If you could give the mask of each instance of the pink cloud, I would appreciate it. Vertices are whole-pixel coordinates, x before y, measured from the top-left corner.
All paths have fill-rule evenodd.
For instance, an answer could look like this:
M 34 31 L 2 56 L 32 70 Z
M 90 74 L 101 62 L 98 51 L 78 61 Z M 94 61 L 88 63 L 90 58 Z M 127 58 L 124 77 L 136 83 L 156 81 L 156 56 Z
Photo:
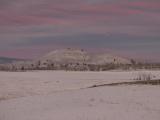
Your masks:
M 65 44 L 64 47 L 62 44 L 61 46 L 57 45 L 50 45 L 46 44 L 48 45 L 42 45 L 32 46 L 22 47 L 14 48 L 7 50 L 1 50 L 0 52 L 0 56 L 7 57 L 20 58 L 29 59 L 33 59 L 33 58 L 35 59 L 41 57 L 51 51 L 55 49 L 64 48 L 66 48 Z
M 21 12 L 17 9 L 13 10 L 11 8 L 7 9 L 4 9 L 0 11 L 0 24 L 1 26 L 5 25 L 8 26 L 17 25 L 28 26 L 39 25 L 37 26 L 44 25 L 49 25 L 53 26 L 55 25 L 63 29 L 57 29 L 58 33 L 62 32 L 63 33 L 67 32 L 68 28 L 71 28 L 81 32 L 83 31 L 88 32 L 82 27 L 88 27 L 88 31 L 96 33 L 115 32 L 122 32 L 133 35 L 142 36 L 145 34 L 148 35 L 154 34 L 149 31 L 146 33 L 148 24 L 149 25 L 151 25 L 150 28 L 155 24 L 157 25 L 158 21 L 157 13 L 146 13 L 145 11 L 137 9 L 131 9 L 128 7 L 133 6 L 145 7 L 150 6 L 156 6 L 155 2 L 134 2 L 110 3 L 106 3 L 88 4 L 83 1 L 78 0 L 77 2 L 69 3 L 71 4 L 64 2 L 66 3 L 59 2 L 55 3 L 52 1 L 46 3 L 46 4 L 42 3 L 41 5 L 33 6 L 29 10 L 28 7 L 23 11 L 23 8 Z M 142 23 L 147 25 L 146 27 L 142 27 L 138 26 L 135 28 L 132 24 L 138 25 Z M 47 33 L 41 33 L 37 34 L 33 33 L 34 35 L 32 36 L 42 36 L 46 34 L 47 36 Z M 111 25 L 111 24 L 115 24 L 120 27 L 116 28 L 116 27 Z M 20 32 L 21 36 L 24 34 Z M 130 19 L 128 18 L 133 18 L 134 20 Z M 139 16 L 135 18 L 134 17 L 134 16 Z M 30 33 L 31 37 L 32 33 Z M 26 32 L 25 35 L 23 36 L 26 36 Z M 159 5 L 158 3 L 157 6 Z M 131 25 L 129 26 L 126 25 Z
M 160 1 L 137 1 L 135 2 L 131 2 L 127 5 L 130 6 L 142 8 L 153 9 L 159 9 L 160 11 Z
M 160 37 L 159 32 L 160 18 L 158 10 L 160 10 L 160 2 L 156 0 L 135 0 L 121 0 L 123 1 L 114 0 L 111 2 L 106 1 L 102 2 L 99 1 L 92 3 L 94 1 L 87 2 L 84 0 L 26 0 L 16 1 L 16 4 L 9 4 L 9 6 L 5 6 L 0 9 L 0 43 L 5 46 L 9 47 L 12 46 L 13 50 L 4 51 L 0 51 L 0 55 L 16 57 L 32 57 L 37 56 L 42 53 L 57 46 L 51 45 L 52 46 L 47 45 L 37 46 L 34 48 L 35 46 L 23 48 L 16 48 L 12 43 L 26 42 L 29 38 L 34 39 L 44 38 L 50 36 L 61 36 L 74 35 L 86 33 L 93 34 L 111 34 L 115 35 L 120 34 L 142 38 L 143 37 Z M 6 31 L 2 28 L 8 28 Z M 25 55 L 23 53 L 31 53 Z M 26 28 L 30 30 L 25 31 Z
M 67 23 L 63 20 L 55 18 L 45 17 L 36 16 L 26 15 L 20 15 L 15 13 L 11 13 L 5 12 L 4 13 L 0 13 L 0 19 L 1 17 L 0 21 L 0 25 L 33 25 L 48 24 L 64 24 Z
M 139 10 L 133 9 L 129 9 L 125 7 L 124 8 L 124 4 L 118 4 L 114 3 L 110 4 L 83 4 L 86 2 L 81 2 L 79 1 L 69 4 L 49 2 L 47 4 L 43 4 L 38 6 L 32 6 L 31 9 L 24 10 L 20 11 L 20 9 L 11 9 L 13 8 L 5 9 L 0 11 L 0 25 L 31 25 L 50 24 L 60 24 L 79 23 L 84 23 L 84 20 L 87 24 L 91 22 L 96 23 L 98 19 L 99 20 L 110 20 L 116 16 L 122 17 L 124 16 L 138 14 L 143 14 L 144 12 Z M 134 3 L 130 5 L 143 5 L 147 6 L 149 4 L 135 3 Z

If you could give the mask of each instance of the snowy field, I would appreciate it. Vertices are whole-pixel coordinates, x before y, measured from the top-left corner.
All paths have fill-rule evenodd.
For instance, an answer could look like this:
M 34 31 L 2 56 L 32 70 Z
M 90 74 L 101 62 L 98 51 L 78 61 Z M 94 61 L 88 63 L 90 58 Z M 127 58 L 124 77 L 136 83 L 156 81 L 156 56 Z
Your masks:
M 0 120 L 160 120 L 160 86 L 146 85 L 130 85 L 112 86 L 108 86 L 92 88 L 87 88 L 94 85 L 108 84 L 110 83 L 125 82 L 134 81 L 139 75 L 145 73 L 154 75 L 154 79 L 160 79 L 160 71 L 124 71 L 96 72 L 76 72 L 54 71 L 34 71 L 30 72 L 0 72 Z

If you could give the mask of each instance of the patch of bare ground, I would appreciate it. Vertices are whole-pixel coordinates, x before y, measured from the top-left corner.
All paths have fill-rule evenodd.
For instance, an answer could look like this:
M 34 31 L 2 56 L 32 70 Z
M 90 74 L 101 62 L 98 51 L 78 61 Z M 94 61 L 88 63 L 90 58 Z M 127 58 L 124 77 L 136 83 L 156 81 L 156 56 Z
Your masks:
M 112 86 L 125 85 L 160 85 L 160 80 L 142 80 L 144 81 L 138 81 L 126 82 L 122 82 L 114 83 L 106 84 L 94 85 L 87 88 L 90 88 L 100 87 L 107 86 Z
M 0 101 L 8 99 L 5 97 L 0 97 Z
M 22 97 L 23 97 L 25 96 L 14 94 L 11 94 L 7 95 L 1 95 L 0 98 L 0 102 L 2 101 L 11 100 L 9 99 L 14 99 Z

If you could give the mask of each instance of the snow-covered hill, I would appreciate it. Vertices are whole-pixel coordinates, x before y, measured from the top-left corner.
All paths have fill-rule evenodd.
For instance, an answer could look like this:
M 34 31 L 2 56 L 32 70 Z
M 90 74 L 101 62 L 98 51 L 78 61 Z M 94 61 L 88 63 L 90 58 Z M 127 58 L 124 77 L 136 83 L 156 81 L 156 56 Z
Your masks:
M 65 63 L 63 64 L 70 63 L 81 63 L 98 64 L 105 64 L 110 63 L 119 64 L 117 63 L 122 64 L 130 64 L 130 60 L 129 60 L 125 58 L 120 57 L 113 55 L 105 53 L 101 54 L 92 54 L 84 50 L 80 49 L 62 49 L 60 50 L 56 50 L 49 53 L 41 58 L 39 59 L 42 61 L 51 61 L 57 63 Z

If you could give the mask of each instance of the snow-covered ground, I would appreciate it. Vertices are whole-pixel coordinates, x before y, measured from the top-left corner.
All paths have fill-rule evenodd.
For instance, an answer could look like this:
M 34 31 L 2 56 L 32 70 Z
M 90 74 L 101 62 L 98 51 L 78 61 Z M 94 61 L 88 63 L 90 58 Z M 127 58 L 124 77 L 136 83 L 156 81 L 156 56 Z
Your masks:
M 86 88 L 90 86 L 109 83 L 113 83 L 127 81 L 136 81 L 134 80 L 140 73 L 150 73 L 155 76 L 155 80 L 160 78 L 160 71 L 121 71 L 99 72 L 76 72 L 54 71 L 33 71 L 31 72 L 0 72 L 0 120 L 160 120 L 160 86 L 142 85 L 131 85 L 113 86 L 109 86 L 93 88 Z

